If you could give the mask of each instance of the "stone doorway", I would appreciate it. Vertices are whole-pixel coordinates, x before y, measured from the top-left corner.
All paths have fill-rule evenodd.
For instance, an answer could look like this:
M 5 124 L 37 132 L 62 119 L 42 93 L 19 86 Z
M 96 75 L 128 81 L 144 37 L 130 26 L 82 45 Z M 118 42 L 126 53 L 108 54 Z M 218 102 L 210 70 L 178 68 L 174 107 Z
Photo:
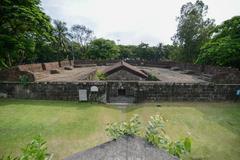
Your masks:
M 118 96 L 126 96 L 126 90 L 124 89 L 118 89 Z

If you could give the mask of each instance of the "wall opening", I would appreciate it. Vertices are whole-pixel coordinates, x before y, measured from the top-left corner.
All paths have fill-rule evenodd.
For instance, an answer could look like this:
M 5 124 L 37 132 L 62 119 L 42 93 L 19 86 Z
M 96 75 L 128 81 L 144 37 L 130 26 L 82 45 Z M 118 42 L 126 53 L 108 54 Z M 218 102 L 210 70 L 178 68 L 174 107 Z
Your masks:
M 126 90 L 124 89 L 118 89 L 118 96 L 126 96 Z

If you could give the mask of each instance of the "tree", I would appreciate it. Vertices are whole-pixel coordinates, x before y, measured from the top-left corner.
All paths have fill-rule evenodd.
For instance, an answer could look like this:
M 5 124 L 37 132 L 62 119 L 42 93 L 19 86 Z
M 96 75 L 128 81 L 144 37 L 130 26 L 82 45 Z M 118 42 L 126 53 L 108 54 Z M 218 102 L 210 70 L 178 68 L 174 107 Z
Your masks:
M 97 39 L 96 39 L 90 42 L 88 54 L 88 58 L 93 59 L 99 59 L 97 60 L 106 59 L 113 59 L 118 57 L 119 53 L 119 48 L 115 43 L 114 41 L 101 38 Z
M 51 27 L 50 18 L 40 9 L 40 0 L 26 0 L 22 1 L 18 0 L 14 1 L 8 0 L 1 0 L 0 3 L 0 51 L 1 53 L 0 58 L 0 62 L 2 65 L 6 65 L 10 66 L 25 62 L 29 60 L 31 61 L 34 56 L 35 44 L 36 40 L 40 37 L 44 37 L 45 39 L 49 39 L 51 35 L 52 25 Z
M 88 47 L 88 45 L 93 38 L 93 31 L 86 27 L 87 26 L 81 25 L 74 25 L 71 27 L 72 39 L 79 44 L 80 48 L 81 51 L 83 56 L 86 54 Z
M 54 20 L 54 29 L 55 45 L 58 52 L 57 55 L 58 53 L 58 60 L 60 60 L 60 56 L 65 57 L 65 53 L 67 53 L 68 47 L 68 41 L 69 43 L 68 36 L 69 36 L 68 29 L 66 26 L 66 23 L 58 20 Z
M 134 58 L 134 51 L 136 47 L 135 45 L 118 45 L 119 47 L 119 57 L 117 58 L 121 59 Z
M 161 43 L 160 43 L 156 46 L 152 47 L 153 49 L 153 53 L 154 51 L 153 56 L 153 58 L 152 56 L 153 60 L 167 59 L 164 48 L 164 45 Z
M 230 66 L 240 68 L 240 20 L 240 16 L 235 16 L 237 17 L 234 17 L 229 20 L 224 21 L 221 25 L 218 25 L 212 33 L 212 39 L 205 43 L 201 49 L 201 53 L 198 58 L 196 62 L 198 63 L 205 64 L 209 64 L 223 66 Z
M 182 61 L 187 62 L 194 62 L 200 52 L 200 48 L 209 38 L 210 32 L 214 27 L 214 20 L 208 18 L 204 19 L 207 13 L 208 7 L 208 6 L 204 4 L 201 0 L 197 0 L 194 4 L 190 2 L 186 4 L 181 7 L 180 15 L 181 16 L 177 17 L 178 23 L 177 32 L 173 37 L 172 39 L 175 45 L 177 45 L 182 49 L 179 54 L 177 58 Z

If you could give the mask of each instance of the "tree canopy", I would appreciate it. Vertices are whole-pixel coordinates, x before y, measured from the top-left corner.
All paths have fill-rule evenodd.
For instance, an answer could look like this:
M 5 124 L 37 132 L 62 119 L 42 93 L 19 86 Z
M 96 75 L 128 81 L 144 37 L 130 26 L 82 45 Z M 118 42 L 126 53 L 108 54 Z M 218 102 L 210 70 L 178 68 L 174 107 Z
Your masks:
M 223 66 L 231 66 L 235 67 L 240 68 L 240 16 L 235 16 L 237 17 L 234 17 L 229 20 L 224 21 L 221 25 L 219 25 L 213 30 L 212 34 L 212 38 L 202 46 L 201 51 L 201 53 L 198 58 L 196 62 L 199 63 L 205 64 L 209 64 Z
M 1 0 L 0 3 L 0 53 L 1 51 L 0 59 L 3 65 L 11 66 L 26 61 L 31 61 L 34 57 L 34 53 L 36 41 L 40 36 L 43 39 L 49 39 L 51 35 L 52 26 L 50 22 L 50 18 L 41 10 L 40 5 L 40 0 L 13 0 L 15 1 L 9 0 Z
M 183 5 L 181 8 L 179 17 L 177 17 L 178 23 L 177 32 L 173 37 L 172 39 L 175 45 L 179 46 L 180 49 L 178 54 L 175 55 L 176 60 L 178 60 L 186 62 L 194 62 L 200 52 L 200 48 L 202 44 L 208 40 L 211 29 L 213 29 L 214 25 L 214 20 L 207 18 L 205 19 L 206 14 L 208 9 L 208 6 L 204 4 L 201 0 L 197 0 L 195 3 L 189 2 Z
M 113 59 L 117 57 L 118 57 L 119 53 L 119 48 L 115 43 L 114 41 L 101 38 L 97 39 L 96 39 L 92 41 L 91 42 L 89 48 L 88 54 L 88 58 L 93 59 Z

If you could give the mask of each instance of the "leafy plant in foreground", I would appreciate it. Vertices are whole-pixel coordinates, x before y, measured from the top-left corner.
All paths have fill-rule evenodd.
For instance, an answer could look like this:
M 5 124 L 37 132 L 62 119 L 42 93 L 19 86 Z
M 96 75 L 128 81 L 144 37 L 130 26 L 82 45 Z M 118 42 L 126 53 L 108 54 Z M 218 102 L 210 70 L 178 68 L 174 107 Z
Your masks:
M 145 131 L 145 137 L 148 142 L 154 145 L 159 148 L 162 148 L 166 150 L 171 154 L 180 158 L 182 158 L 182 155 L 186 154 L 191 152 L 191 139 L 188 137 L 176 141 L 172 141 L 168 136 L 165 131 L 165 120 L 159 115 L 154 115 L 156 116 L 151 116 L 150 119 L 147 124 Z M 141 122 L 139 121 L 139 117 L 138 115 L 134 115 L 130 120 L 129 122 L 117 122 L 108 124 L 106 130 L 109 136 L 110 136 L 114 139 L 116 139 L 122 136 L 127 135 L 136 135 L 140 132 Z
M 52 158 L 52 154 L 47 153 L 46 141 L 40 136 L 36 136 L 29 144 L 28 143 L 26 147 L 22 149 L 22 155 L 19 157 L 12 157 L 11 155 L 4 157 L 0 158 L 0 160 L 51 160 Z
M 119 122 L 111 123 L 107 125 L 106 130 L 109 136 L 110 136 L 114 139 L 116 139 L 124 135 L 129 135 L 133 136 L 134 135 L 138 135 L 138 134 L 140 130 L 140 124 L 141 124 L 139 120 L 139 116 L 138 115 L 134 115 L 128 122 Z
M 153 116 L 151 116 L 150 119 L 146 128 L 146 132 L 145 137 L 147 140 L 149 142 L 157 147 L 166 149 L 169 153 L 180 158 L 183 155 L 191 152 L 191 139 L 188 137 L 175 141 L 171 141 L 171 140 L 166 134 L 165 129 L 164 131 L 165 126 L 165 122 L 163 118 L 161 116 L 157 115 Z

